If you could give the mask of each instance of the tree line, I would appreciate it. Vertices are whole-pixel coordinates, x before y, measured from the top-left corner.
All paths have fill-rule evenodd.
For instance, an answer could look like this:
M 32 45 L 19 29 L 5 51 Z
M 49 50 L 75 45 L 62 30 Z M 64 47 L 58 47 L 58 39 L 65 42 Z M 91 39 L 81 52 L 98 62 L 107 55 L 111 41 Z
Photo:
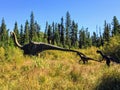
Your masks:
M 78 28 L 78 23 L 71 19 L 71 16 L 69 12 L 66 12 L 66 15 L 65 20 L 62 16 L 61 19 L 61 21 L 56 23 L 57 22 L 53 22 L 52 24 L 47 23 L 49 22 L 47 20 L 46 23 L 45 29 L 46 30 L 42 31 L 40 26 L 35 19 L 34 14 L 32 11 L 30 17 L 30 23 L 27 19 L 24 26 L 22 23 L 19 29 L 17 22 L 17 21 L 15 22 L 13 31 L 16 33 L 18 40 L 20 43 L 21 44 L 29 43 L 31 40 L 35 41 L 48 43 L 51 44 L 60 46 L 66 48 L 85 48 L 93 46 L 99 47 L 104 45 L 105 43 L 109 43 L 111 37 L 115 36 L 120 34 L 120 25 L 118 20 L 116 16 L 113 17 L 112 23 L 107 23 L 105 20 L 104 23 L 104 27 L 102 30 L 101 27 L 96 26 L 96 30 L 91 36 L 88 28 L 81 27 L 81 29 Z M 12 45 L 14 44 L 10 37 L 9 32 L 12 30 L 7 29 L 4 18 L 2 18 L 2 20 L 0 28 L 0 46 L 6 47 L 8 45 Z

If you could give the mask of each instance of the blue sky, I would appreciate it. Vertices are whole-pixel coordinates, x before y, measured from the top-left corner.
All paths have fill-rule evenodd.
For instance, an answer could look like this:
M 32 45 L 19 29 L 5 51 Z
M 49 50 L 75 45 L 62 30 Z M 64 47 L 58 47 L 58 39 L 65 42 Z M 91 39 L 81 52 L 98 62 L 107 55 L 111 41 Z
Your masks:
M 30 15 L 32 10 L 34 13 L 35 19 L 40 25 L 42 30 L 44 30 L 46 21 L 48 21 L 50 25 L 53 21 L 58 22 L 60 22 L 61 17 L 63 16 L 65 20 L 66 13 L 68 10 L 71 16 L 71 19 L 78 23 L 79 27 L 79 29 L 83 26 L 89 29 L 90 32 L 96 31 L 96 25 L 101 26 L 99 27 L 103 28 L 104 22 L 105 19 L 108 23 L 111 23 L 112 21 L 113 16 L 117 16 L 118 20 L 120 19 L 120 0 L 9 0 L 11 1 L 5 0 L 0 0 L 0 21 L 4 17 L 8 29 L 13 30 L 15 21 L 17 21 L 20 29 L 20 25 L 25 23 L 26 20 L 30 20 Z

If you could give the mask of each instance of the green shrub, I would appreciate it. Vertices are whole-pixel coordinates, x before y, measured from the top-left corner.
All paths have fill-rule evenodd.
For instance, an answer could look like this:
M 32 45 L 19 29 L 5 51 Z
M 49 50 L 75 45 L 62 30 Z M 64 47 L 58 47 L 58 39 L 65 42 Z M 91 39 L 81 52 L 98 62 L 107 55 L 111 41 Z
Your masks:
M 98 83 L 97 81 L 98 84 L 95 89 L 96 90 L 120 90 L 120 72 L 112 71 L 113 72 L 108 72 L 104 73 L 102 77 L 98 79 Z
M 113 57 L 114 58 L 113 62 L 114 61 L 118 63 L 120 63 L 120 36 L 119 35 L 117 36 L 117 35 L 111 38 L 109 43 L 105 43 L 105 44 L 102 49 L 103 49 L 104 53 Z

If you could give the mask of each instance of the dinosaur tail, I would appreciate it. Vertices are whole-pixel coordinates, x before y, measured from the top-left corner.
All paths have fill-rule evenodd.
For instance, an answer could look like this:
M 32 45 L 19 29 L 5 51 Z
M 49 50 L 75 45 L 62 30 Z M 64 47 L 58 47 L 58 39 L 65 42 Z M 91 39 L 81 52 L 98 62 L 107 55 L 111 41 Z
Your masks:
M 88 60 L 90 60 L 98 62 L 102 62 L 100 60 L 96 60 L 96 59 L 91 58 Z

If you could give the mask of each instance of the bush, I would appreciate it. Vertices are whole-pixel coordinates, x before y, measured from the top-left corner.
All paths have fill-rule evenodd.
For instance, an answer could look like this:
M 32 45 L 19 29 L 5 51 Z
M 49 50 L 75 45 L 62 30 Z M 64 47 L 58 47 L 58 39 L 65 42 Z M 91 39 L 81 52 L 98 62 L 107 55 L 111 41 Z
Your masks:
M 120 36 L 115 36 L 111 38 L 109 43 L 105 43 L 104 47 L 103 45 L 103 50 L 105 54 L 112 56 L 114 58 L 113 62 L 114 61 L 118 63 L 120 63 Z
M 95 89 L 96 90 L 120 90 L 120 72 L 111 71 L 113 72 L 104 73 L 102 77 L 103 78 L 98 79 L 98 83 L 97 81 L 98 84 Z

